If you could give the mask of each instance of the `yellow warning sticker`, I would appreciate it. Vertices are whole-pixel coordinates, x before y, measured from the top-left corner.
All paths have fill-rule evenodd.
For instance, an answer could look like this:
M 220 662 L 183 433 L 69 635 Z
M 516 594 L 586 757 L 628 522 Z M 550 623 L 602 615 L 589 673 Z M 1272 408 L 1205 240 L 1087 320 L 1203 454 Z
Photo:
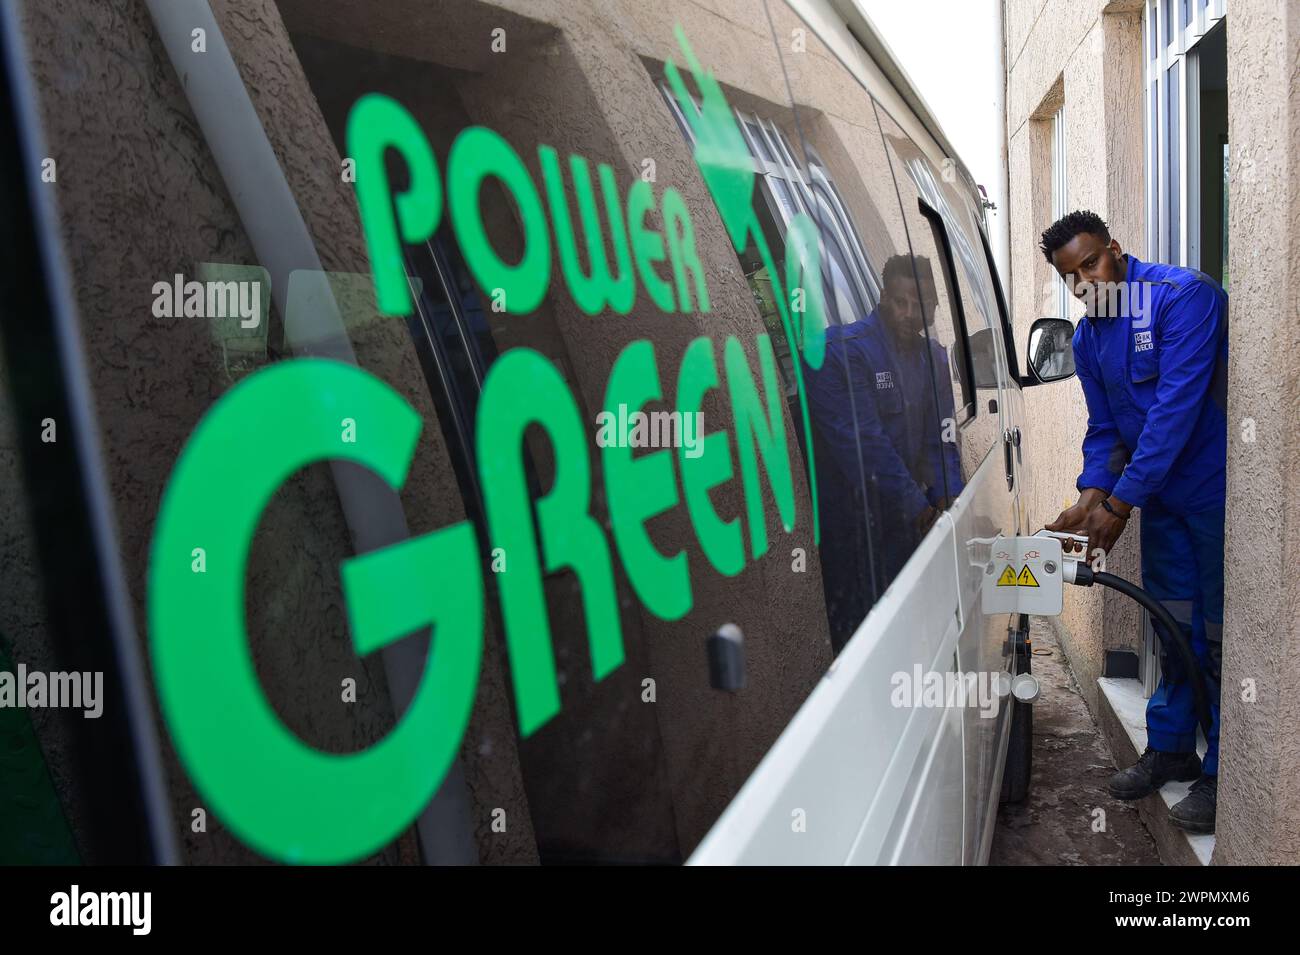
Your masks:
M 1023 568 L 1016 583 L 1020 586 L 1039 587 L 1039 583 L 1032 573 L 1027 563 Z
M 1017 577 L 1012 567 L 1007 565 L 997 581 L 997 587 L 1008 586 L 1014 587 L 1017 586 Z

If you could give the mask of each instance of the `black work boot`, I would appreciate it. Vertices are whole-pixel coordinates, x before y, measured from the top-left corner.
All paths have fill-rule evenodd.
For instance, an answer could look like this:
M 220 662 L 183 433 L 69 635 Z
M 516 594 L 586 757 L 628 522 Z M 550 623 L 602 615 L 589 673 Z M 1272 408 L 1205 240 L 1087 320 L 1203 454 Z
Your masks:
M 1192 833 L 1203 834 L 1214 833 L 1217 797 L 1217 776 L 1202 775 L 1190 788 L 1188 795 L 1173 806 L 1169 811 L 1171 821 L 1180 828 Z
M 1197 779 L 1200 774 L 1201 764 L 1199 756 L 1195 752 L 1185 753 L 1169 753 L 1156 751 L 1148 747 L 1136 764 L 1113 775 L 1107 784 L 1108 791 L 1114 798 L 1127 801 L 1140 799 L 1156 791 L 1169 781 L 1188 781 Z

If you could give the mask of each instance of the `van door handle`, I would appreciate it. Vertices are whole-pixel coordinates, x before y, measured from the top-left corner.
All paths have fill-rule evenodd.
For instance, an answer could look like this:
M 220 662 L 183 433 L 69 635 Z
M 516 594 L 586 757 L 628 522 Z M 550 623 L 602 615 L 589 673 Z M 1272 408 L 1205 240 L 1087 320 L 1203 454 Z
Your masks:
M 1004 459 L 1008 492 L 1014 488 L 1014 472 L 1013 445 L 1018 443 L 1018 428 L 1016 429 L 1017 435 L 1013 442 L 1013 433 L 1011 429 L 1004 430 Z

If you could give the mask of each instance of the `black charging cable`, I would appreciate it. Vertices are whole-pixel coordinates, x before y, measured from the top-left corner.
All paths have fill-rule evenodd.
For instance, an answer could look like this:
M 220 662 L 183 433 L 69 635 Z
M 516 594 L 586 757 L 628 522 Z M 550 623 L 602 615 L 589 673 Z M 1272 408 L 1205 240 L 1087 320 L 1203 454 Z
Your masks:
M 1141 588 L 1125 579 L 1109 573 L 1093 570 L 1086 562 L 1078 561 L 1074 571 L 1073 583 L 1080 586 L 1100 585 L 1122 593 L 1139 603 L 1150 613 L 1155 632 L 1167 652 L 1175 652 L 1182 661 L 1192 685 L 1194 704 L 1200 724 L 1208 739 L 1212 723 L 1212 718 L 1208 692 L 1196 658 L 1181 629 L 1165 606 Z

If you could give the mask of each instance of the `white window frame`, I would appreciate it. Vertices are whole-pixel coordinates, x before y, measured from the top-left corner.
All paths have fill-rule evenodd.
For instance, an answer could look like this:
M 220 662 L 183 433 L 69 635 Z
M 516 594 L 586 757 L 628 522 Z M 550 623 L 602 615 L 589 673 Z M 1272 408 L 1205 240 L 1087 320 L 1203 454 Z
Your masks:
M 1063 103 L 1052 118 L 1051 163 L 1052 184 L 1051 189 L 1052 215 L 1053 222 L 1058 220 L 1069 212 L 1065 106 Z M 1069 318 L 1071 313 L 1071 304 L 1073 297 L 1064 280 L 1057 276 L 1056 281 L 1056 317 Z
M 1227 0 L 1189 0 L 1188 23 L 1181 24 L 1182 0 L 1147 0 L 1143 17 L 1144 99 L 1143 119 L 1145 154 L 1147 230 L 1147 258 L 1195 268 L 1200 265 L 1199 152 L 1199 98 L 1191 93 L 1199 88 L 1199 58 L 1196 54 L 1197 43 L 1226 16 Z M 1169 157 L 1172 114 L 1167 110 L 1169 69 L 1179 65 L 1177 100 L 1177 129 L 1178 219 L 1176 235 L 1170 233 L 1169 180 L 1173 170 Z M 1164 41 L 1166 5 L 1175 28 L 1168 31 L 1168 43 Z M 1150 54 L 1154 36 L 1156 55 Z M 1177 255 L 1171 254 L 1176 239 Z

